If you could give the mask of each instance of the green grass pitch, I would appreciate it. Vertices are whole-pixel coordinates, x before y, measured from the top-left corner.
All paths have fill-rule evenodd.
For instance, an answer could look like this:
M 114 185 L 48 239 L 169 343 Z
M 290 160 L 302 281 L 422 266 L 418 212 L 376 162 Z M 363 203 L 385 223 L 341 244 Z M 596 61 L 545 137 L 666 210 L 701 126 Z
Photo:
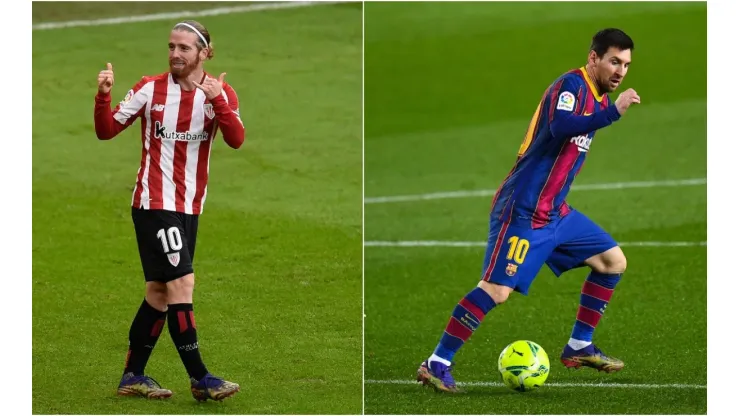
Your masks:
M 362 3 L 198 17 L 212 33 L 216 56 L 205 68 L 214 75 L 223 72 L 238 93 L 248 138 L 239 151 L 228 148 L 219 134 L 212 150 L 208 199 L 200 223 L 196 269 L 195 308 L 202 354 L 210 371 L 242 385 L 242 392 L 222 403 L 197 404 L 190 395 L 188 378 L 165 328 L 146 371 L 176 395 L 164 403 L 115 396 L 126 353 L 129 325 L 143 297 L 144 283 L 130 216 L 131 192 L 142 151 L 138 123 L 111 142 L 99 142 L 95 136 L 92 115 L 97 73 L 112 61 L 115 70 L 114 103 L 143 76 L 166 72 L 169 30 L 177 20 L 33 31 L 33 412 L 48 414 L 359 414 L 362 410 Z M 222 6 L 196 3 L 165 3 L 89 4 L 33 3 L 33 23 L 119 16 Z
M 365 13 L 365 197 L 424 194 L 449 191 L 495 189 L 512 166 L 527 126 L 544 89 L 561 73 L 584 64 L 592 35 L 602 27 L 622 27 L 636 42 L 632 66 L 621 89 L 633 86 L 643 99 L 618 123 L 598 133 L 576 185 L 706 178 L 706 4 L 700 3 L 367 3 Z M 627 362 L 623 372 L 609 375 L 585 369 L 569 373 L 559 362 L 559 355 L 570 334 L 586 269 L 572 271 L 557 279 L 544 268 L 526 297 L 516 294 L 490 314 L 456 357 L 455 377 L 460 382 L 500 383 L 496 362 L 499 352 L 514 339 L 530 339 L 542 345 L 551 358 L 552 371 L 544 388 L 522 395 L 498 385 L 470 385 L 465 395 L 445 397 L 413 384 L 417 367 L 432 352 L 456 302 L 477 283 L 485 247 L 365 247 L 365 409 L 368 414 L 698 414 L 707 412 L 707 276 L 706 247 L 699 244 L 682 247 L 624 247 L 629 266 L 595 335 L 597 345 Z M 706 242 L 706 185 L 574 191 L 567 200 L 624 242 Z M 370 204 L 365 205 L 365 241 L 486 241 L 491 195 L 476 197 Z M 596 386 L 600 383 L 620 384 L 621 388 Z

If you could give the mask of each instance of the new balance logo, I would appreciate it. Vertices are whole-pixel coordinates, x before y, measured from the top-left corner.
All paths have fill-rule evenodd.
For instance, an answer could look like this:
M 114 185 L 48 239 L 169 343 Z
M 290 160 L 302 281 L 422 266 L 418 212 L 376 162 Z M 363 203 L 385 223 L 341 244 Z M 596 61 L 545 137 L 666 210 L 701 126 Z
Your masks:
M 151 111 L 157 111 L 159 112 L 164 111 L 165 107 L 163 104 L 156 104 L 152 106 Z
M 190 131 L 182 132 L 168 132 L 166 127 L 159 121 L 155 121 L 155 138 L 162 140 L 185 141 L 189 142 L 192 141 L 207 141 L 209 138 L 209 133 L 204 131 L 197 133 L 191 133 Z
M 586 135 L 582 135 L 580 136 L 574 137 L 570 139 L 570 143 L 576 144 L 577 147 L 579 152 L 588 152 L 590 148 L 590 145 L 592 141 L 592 138 L 590 138 Z

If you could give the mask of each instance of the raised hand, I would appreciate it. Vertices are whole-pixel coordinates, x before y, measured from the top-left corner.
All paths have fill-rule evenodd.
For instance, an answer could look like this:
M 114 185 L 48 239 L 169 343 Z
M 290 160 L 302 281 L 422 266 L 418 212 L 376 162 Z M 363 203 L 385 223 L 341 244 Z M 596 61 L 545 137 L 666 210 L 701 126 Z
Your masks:
M 218 79 L 208 77 L 203 81 L 203 85 L 196 82 L 193 82 L 195 86 L 203 91 L 208 99 L 211 100 L 221 94 L 223 88 L 223 84 L 226 73 L 221 73 Z
M 99 72 L 98 79 L 98 89 L 100 93 L 105 94 L 110 93 L 112 87 L 114 83 L 114 79 L 113 68 L 111 63 L 107 63 L 107 69 Z
M 631 105 L 636 103 L 639 104 L 641 99 L 634 89 L 630 88 L 625 91 L 621 93 L 615 102 L 615 104 L 620 115 L 624 115 L 627 110 Z

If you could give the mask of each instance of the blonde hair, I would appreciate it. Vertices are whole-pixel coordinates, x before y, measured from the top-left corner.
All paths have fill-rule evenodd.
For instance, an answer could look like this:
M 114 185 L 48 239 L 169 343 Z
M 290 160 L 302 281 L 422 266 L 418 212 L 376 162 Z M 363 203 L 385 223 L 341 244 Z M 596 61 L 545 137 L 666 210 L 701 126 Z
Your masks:
M 212 59 L 214 55 L 213 45 L 208 30 L 200 23 L 194 20 L 185 20 L 175 25 L 174 30 L 182 30 L 197 34 L 199 36 L 196 44 L 200 50 L 204 49 L 208 49 L 207 55 L 206 59 Z

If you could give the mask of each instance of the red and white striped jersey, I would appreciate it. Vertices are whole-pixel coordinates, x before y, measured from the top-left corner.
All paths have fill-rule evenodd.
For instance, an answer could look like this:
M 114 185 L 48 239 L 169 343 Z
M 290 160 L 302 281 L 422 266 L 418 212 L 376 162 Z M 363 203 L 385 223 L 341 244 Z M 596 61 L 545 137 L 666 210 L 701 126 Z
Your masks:
M 209 101 L 202 90 L 184 91 L 169 72 L 155 76 L 145 76 L 128 92 L 123 100 L 111 112 L 110 107 L 110 94 L 96 96 L 95 124 L 98 137 L 103 140 L 111 139 L 141 117 L 142 155 L 132 199 L 132 206 L 145 209 L 159 209 L 197 215 L 201 213 L 206 198 L 211 148 L 216 132 L 220 128 L 227 143 L 234 148 L 240 147 L 244 140 L 244 127 L 239 115 L 237 96 L 232 87 L 224 82 L 221 95 Z

